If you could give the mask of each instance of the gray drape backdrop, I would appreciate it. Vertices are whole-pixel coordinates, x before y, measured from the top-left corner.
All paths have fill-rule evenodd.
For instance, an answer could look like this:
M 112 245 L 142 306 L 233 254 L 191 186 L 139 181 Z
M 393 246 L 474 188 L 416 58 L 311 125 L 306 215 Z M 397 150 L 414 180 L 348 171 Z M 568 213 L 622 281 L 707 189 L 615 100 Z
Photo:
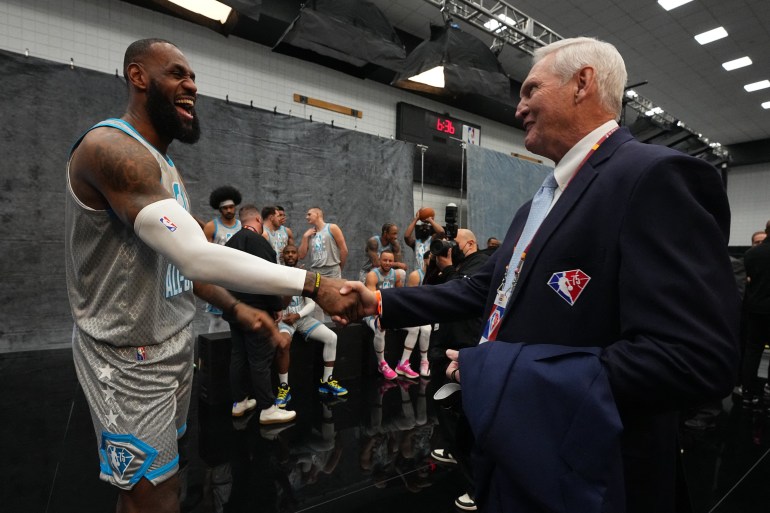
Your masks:
M 63 224 L 66 161 L 70 147 L 84 130 L 104 118 L 121 116 L 126 106 L 126 86 L 123 78 L 0 51 L 0 215 L 2 219 L 0 226 L 0 352 L 60 347 L 69 344 L 72 324 L 64 279 Z M 219 185 L 230 184 L 240 189 L 244 200 L 260 207 L 277 203 L 287 208 L 288 224 L 298 239 L 308 227 L 303 217 L 308 207 L 317 206 L 325 211 L 327 221 L 341 225 L 350 253 L 344 275 L 354 279 L 363 261 L 365 239 L 378 232 L 383 222 L 396 222 L 402 230 L 413 216 L 412 181 L 413 144 L 341 129 L 201 96 L 197 105 L 203 132 L 200 143 L 190 146 L 174 143 L 168 152 L 183 173 L 195 214 L 207 221 L 217 214 L 208 205 L 208 194 Z
M 548 172 L 553 170 L 548 166 L 534 163 L 473 145 L 468 145 L 466 154 L 467 168 L 467 187 L 469 227 L 477 237 L 480 247 L 485 247 L 488 237 L 504 238 L 515 213 L 522 204 L 530 200 L 538 190 Z

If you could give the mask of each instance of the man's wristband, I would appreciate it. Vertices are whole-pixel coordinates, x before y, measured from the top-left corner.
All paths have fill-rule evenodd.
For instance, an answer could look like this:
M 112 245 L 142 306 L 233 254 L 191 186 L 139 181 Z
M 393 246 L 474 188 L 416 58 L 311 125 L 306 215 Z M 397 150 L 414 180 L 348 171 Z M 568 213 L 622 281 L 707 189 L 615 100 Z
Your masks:
M 319 291 L 321 279 L 321 277 L 320 273 L 315 273 L 315 277 L 314 286 L 313 290 L 309 297 L 314 300 L 316 299 Z
M 377 315 L 382 315 L 382 301 L 381 292 L 380 290 L 376 290 L 374 294 L 377 302 Z

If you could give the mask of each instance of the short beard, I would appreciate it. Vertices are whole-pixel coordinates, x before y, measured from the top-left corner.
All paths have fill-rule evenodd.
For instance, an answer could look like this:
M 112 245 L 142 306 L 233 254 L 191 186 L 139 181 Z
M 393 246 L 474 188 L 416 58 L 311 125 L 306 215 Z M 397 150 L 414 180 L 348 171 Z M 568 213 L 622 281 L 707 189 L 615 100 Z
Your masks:
M 148 88 L 147 97 L 147 111 L 151 122 L 156 131 L 162 136 L 169 137 L 177 140 L 183 143 L 190 144 L 196 143 L 200 137 L 200 126 L 199 121 L 194 109 L 191 110 L 194 117 L 191 123 L 187 127 L 182 121 L 179 116 L 173 103 L 169 103 L 167 99 L 160 93 L 160 88 L 155 80 L 151 80 Z

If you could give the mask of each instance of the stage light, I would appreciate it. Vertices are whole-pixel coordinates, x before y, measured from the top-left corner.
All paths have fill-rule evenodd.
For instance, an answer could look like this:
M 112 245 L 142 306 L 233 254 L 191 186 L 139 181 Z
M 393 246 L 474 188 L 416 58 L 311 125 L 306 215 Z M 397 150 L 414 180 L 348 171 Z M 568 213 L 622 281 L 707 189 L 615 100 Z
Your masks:
M 475 94 L 511 103 L 509 78 L 505 75 L 497 58 L 484 42 L 474 36 L 460 30 L 456 24 L 448 23 L 443 26 L 431 26 L 431 37 L 416 47 L 406 58 L 402 71 L 397 74 L 391 84 L 397 87 L 438 95 L 447 96 L 466 94 Z
M 770 109 L 770 101 L 768 101 L 761 104 L 762 108 L 766 109 Z

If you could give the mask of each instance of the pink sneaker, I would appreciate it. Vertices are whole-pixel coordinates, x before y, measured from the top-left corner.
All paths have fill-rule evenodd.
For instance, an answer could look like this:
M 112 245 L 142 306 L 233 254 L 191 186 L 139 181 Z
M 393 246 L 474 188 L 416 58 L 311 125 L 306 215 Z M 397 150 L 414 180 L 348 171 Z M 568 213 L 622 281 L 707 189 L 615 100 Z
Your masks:
M 429 362 L 428 360 L 421 360 L 420 365 L 420 376 L 427 378 L 431 375 L 430 371 Z
M 404 376 L 410 379 L 414 379 L 419 377 L 419 374 L 415 372 L 411 369 L 409 361 L 400 362 L 396 368 L 396 373 Z
M 381 374 L 382 374 L 385 379 L 390 380 L 395 379 L 397 375 L 395 371 L 388 365 L 386 361 L 379 362 L 378 369 Z

